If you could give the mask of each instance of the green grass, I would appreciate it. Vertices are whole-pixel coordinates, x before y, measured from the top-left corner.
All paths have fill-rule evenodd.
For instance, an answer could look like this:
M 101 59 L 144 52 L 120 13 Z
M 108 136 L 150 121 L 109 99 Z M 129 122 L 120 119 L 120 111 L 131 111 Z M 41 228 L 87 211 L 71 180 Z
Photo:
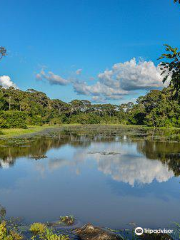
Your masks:
M 28 128 L 26 129 L 15 128 L 11 129 L 0 129 L 0 138 L 9 138 L 21 136 L 28 134 L 31 134 L 43 131 L 44 130 L 50 128 L 70 127 L 80 126 L 84 127 L 87 125 L 75 124 L 64 124 L 60 125 L 53 125 L 35 126 L 28 126 Z M 153 127 L 149 127 L 140 125 L 132 125 L 114 124 L 94 124 L 98 127 L 99 126 L 105 126 L 109 127 L 114 126 L 126 128 L 135 128 L 150 129 L 154 129 Z M 178 128 L 173 128 L 175 127 L 169 128 L 162 127 L 160 128 L 155 128 L 158 129 L 167 129 L 171 130 L 176 129 L 180 129 Z M 94 125 L 90 125 L 88 126 L 92 126 Z
M 22 136 L 27 134 L 31 134 L 43 131 L 44 130 L 50 128 L 70 127 L 80 126 L 85 127 L 85 125 L 77 124 L 65 124 L 61 125 L 54 125 L 48 126 L 50 125 L 38 126 L 28 126 L 28 128 L 26 129 L 15 128 L 5 129 L 0 129 L 0 138 L 9 138 Z M 116 124 L 96 124 L 96 126 L 105 126 L 103 125 L 110 126 L 116 126 L 130 128 L 130 127 L 137 128 L 142 126 L 137 126 L 133 125 L 133 126 L 128 125 Z
M 14 129 L 16 128 L 12 129 L 1 129 L 0 133 L 1 131 L 0 137 L 5 138 L 9 138 L 23 135 L 39 132 L 45 129 L 50 128 L 50 126 L 28 126 L 28 128 L 26 129 L 20 129 L 18 128 Z

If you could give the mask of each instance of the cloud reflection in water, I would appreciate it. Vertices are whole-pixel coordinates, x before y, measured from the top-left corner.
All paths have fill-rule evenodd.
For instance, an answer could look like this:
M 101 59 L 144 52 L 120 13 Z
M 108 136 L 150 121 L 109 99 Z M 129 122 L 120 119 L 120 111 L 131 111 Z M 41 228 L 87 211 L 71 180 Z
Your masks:
M 47 164 L 47 168 L 51 171 L 67 166 L 71 169 L 75 170 L 76 173 L 80 174 L 80 166 L 88 161 L 95 161 L 97 165 L 97 169 L 105 174 L 110 176 L 115 181 L 127 183 L 132 186 L 136 184 L 151 184 L 155 180 L 160 183 L 167 181 L 174 176 L 173 171 L 169 169 L 167 165 L 158 160 L 151 160 L 147 159 L 144 155 L 137 153 L 136 148 L 136 144 L 131 145 L 123 143 L 92 143 L 90 147 L 86 148 L 74 148 L 71 156 L 64 158 L 58 158 L 59 151 L 55 152 L 55 156 L 57 154 L 54 159 L 49 159 Z M 37 168 L 43 170 L 45 166 L 40 161 Z

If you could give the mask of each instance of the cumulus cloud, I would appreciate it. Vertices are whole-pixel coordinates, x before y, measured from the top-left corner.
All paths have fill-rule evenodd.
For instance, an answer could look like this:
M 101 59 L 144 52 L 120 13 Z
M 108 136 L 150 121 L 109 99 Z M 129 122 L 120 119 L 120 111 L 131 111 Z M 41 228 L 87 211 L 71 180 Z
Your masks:
M 48 72 L 47 75 L 43 70 L 39 73 L 35 77 L 40 80 L 46 79 L 50 84 L 55 84 L 64 85 L 71 84 L 77 94 L 82 95 L 91 96 L 92 101 L 98 102 L 102 102 L 108 100 L 117 100 L 122 99 L 125 95 L 134 93 L 138 90 L 144 90 L 159 89 L 163 88 L 163 86 L 167 86 L 168 82 L 165 85 L 162 83 L 163 77 L 161 74 L 162 70 L 151 61 L 137 60 L 134 58 L 129 61 L 122 63 L 117 63 L 113 65 L 110 69 L 98 74 L 97 77 L 97 81 L 93 84 L 89 82 L 81 81 L 77 79 L 73 79 L 67 80 L 58 75 L 56 75 L 52 72 Z M 77 69 L 76 75 L 80 75 L 82 73 L 82 69 Z
M 164 86 L 162 82 L 163 78 L 161 71 L 159 66 L 155 66 L 152 61 L 144 61 L 142 60 L 138 61 L 134 58 L 129 61 L 122 63 L 118 63 L 113 65 L 111 69 L 98 74 L 98 81 L 93 85 L 89 85 L 85 82 L 78 82 L 74 83 L 74 89 L 78 94 L 92 96 L 97 96 L 93 97 L 97 102 L 97 99 L 110 100 L 116 100 L 121 99 L 123 95 L 129 94 L 136 90 L 146 90 L 162 88 Z
M 78 82 L 74 82 L 74 88 L 75 92 L 79 94 L 80 95 L 96 96 L 97 97 L 93 99 L 102 99 L 106 100 L 113 99 L 121 99 L 123 95 L 128 94 L 128 92 L 120 88 L 114 88 L 106 85 L 98 81 L 97 83 L 93 85 L 89 85 L 85 82 L 76 81 Z M 100 98 L 97 98 L 98 97 Z
M 41 70 L 41 72 L 37 74 L 36 75 L 36 79 L 39 80 L 47 80 L 50 84 L 55 85 L 66 85 L 70 83 L 70 81 L 61 77 L 62 76 L 57 75 L 50 71 L 47 73 L 46 74 L 44 70 Z
M 80 75 L 82 73 L 82 69 L 77 69 L 76 72 L 77 75 Z
M 133 59 L 127 62 L 123 63 L 119 63 L 114 65 L 112 70 L 114 79 L 118 82 L 120 87 L 125 90 L 147 89 L 159 88 L 163 87 L 163 82 L 162 84 L 163 76 L 161 75 L 161 71 L 159 66 L 156 67 L 152 61 L 147 62 L 147 61 L 140 60 L 138 63 L 134 57 Z M 110 83 L 112 79 L 113 78 L 111 78 Z
M 8 76 L 3 75 L 5 76 L 0 76 L 0 86 L 4 87 L 2 88 L 7 88 L 12 87 L 17 88 L 17 86 L 12 82 L 10 77 Z

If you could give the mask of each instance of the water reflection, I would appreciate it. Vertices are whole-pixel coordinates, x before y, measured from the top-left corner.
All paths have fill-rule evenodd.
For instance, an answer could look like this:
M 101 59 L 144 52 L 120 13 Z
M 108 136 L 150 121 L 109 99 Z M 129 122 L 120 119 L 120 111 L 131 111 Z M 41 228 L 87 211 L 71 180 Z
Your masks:
M 123 155 L 119 158 L 113 157 L 110 159 L 108 159 L 104 157 L 99 158 L 98 163 L 98 169 L 104 173 L 105 174 L 111 175 L 112 178 L 117 181 L 121 181 L 127 183 L 129 183 L 132 187 L 136 183 L 145 184 L 149 184 L 153 182 L 153 180 L 157 180 L 159 182 L 165 182 L 174 176 L 173 171 L 169 170 L 167 166 L 158 161 L 150 161 L 145 158 L 141 157 L 134 157 L 130 156 L 127 154 L 128 155 Z
M 147 141 L 140 141 L 142 142 L 138 142 L 137 149 L 139 152 L 146 156 L 146 158 L 154 160 L 157 159 L 161 161 L 163 163 L 167 164 L 169 168 L 173 170 L 175 176 L 179 176 L 180 174 L 180 146 L 179 142 L 161 142 L 155 141 L 157 142 Z
M 8 210 L 9 215 L 17 216 L 21 216 L 30 221 L 48 221 L 56 219 L 59 215 L 72 214 L 84 221 L 116 228 L 120 225 L 125 227 L 126 223 L 134 221 L 146 227 L 160 226 L 160 223 L 165 225 L 171 221 L 180 221 L 180 210 L 179 203 L 180 193 L 179 189 L 180 161 L 179 155 L 180 149 L 180 144 L 173 142 L 163 142 L 144 139 L 140 133 L 127 134 L 129 132 L 113 131 L 105 134 L 102 132 L 87 132 L 81 133 L 70 131 L 66 131 L 46 135 L 30 139 L 17 139 L 15 145 L 10 142 L 2 142 L 0 149 L 0 201 Z
M 173 175 L 178 176 L 180 175 L 180 145 L 176 142 L 164 142 L 141 140 L 135 141 L 125 135 L 121 136 L 110 136 L 103 139 L 101 135 L 96 135 L 90 138 L 88 135 L 83 136 L 76 134 L 67 134 L 67 131 L 66 134 L 62 133 L 54 137 L 48 137 L 44 136 L 40 138 L 32 139 L 23 146 L 0 146 L 0 168 L 8 168 L 14 165 L 17 159 L 21 157 L 36 158 L 38 155 L 41 160 L 41 156 L 45 156 L 50 149 L 59 149 L 62 147 L 67 145 L 75 147 L 77 150 L 73 157 L 73 161 L 69 161 L 66 155 L 63 160 L 60 155 L 55 159 L 48 159 L 48 166 L 51 171 L 58 168 L 68 165 L 74 166 L 81 162 L 83 162 L 90 158 L 96 160 L 98 165 L 98 169 L 107 175 L 111 175 L 114 180 L 128 183 L 133 186 L 136 183 L 150 183 L 155 179 L 159 182 L 164 182 L 171 178 Z M 44 168 L 39 163 L 39 169 Z

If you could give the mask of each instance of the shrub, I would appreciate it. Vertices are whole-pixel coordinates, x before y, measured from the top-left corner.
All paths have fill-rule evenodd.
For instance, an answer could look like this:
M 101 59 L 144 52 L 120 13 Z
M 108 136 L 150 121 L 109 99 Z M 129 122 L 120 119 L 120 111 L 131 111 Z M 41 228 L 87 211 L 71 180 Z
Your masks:
M 2 223 L 1 221 L 0 228 L 0 240 L 22 240 L 23 238 L 23 236 L 22 236 L 18 233 L 12 230 L 8 230 L 7 227 L 6 223 L 4 220 Z
M 10 111 L 6 112 L 4 111 L 0 113 L 0 128 L 25 128 L 23 129 L 27 128 L 26 123 L 27 114 L 25 112 L 15 111 Z
M 42 117 L 39 115 L 34 115 L 29 118 L 28 119 L 29 124 L 34 125 L 42 126 L 43 124 Z

